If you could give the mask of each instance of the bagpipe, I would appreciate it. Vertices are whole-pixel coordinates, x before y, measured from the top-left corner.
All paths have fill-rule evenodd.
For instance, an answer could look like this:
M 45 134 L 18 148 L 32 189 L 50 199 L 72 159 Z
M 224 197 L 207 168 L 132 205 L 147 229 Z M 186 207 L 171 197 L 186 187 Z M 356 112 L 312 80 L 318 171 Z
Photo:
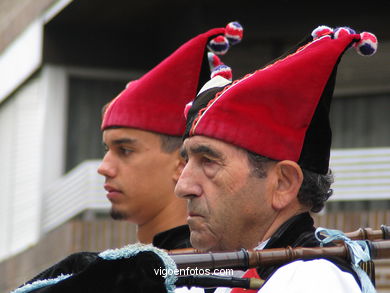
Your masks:
M 316 238 L 322 243 L 320 247 L 277 248 L 258 250 L 244 250 L 228 252 L 204 252 L 194 249 L 181 249 L 169 251 L 164 251 L 150 245 L 136 244 L 129 245 L 119 249 L 111 249 L 99 253 L 97 258 L 81 271 L 58 275 L 54 278 L 39 280 L 16 289 L 11 293 L 25 293 L 29 292 L 42 293 L 58 293 L 65 292 L 82 293 L 91 292 L 118 293 L 141 292 L 174 292 L 176 287 L 234 287 L 249 289 L 259 289 L 264 284 L 262 280 L 213 275 L 214 270 L 229 269 L 240 270 L 286 264 L 295 260 L 309 257 L 313 258 L 336 257 L 349 261 L 356 270 L 363 270 L 370 274 L 374 273 L 372 266 L 370 273 L 362 264 L 373 260 L 390 258 L 390 226 L 382 225 L 380 230 L 375 230 L 368 228 L 361 228 L 353 232 L 343 234 L 341 231 L 320 228 L 316 229 Z M 331 242 L 333 246 L 322 246 L 329 244 Z
M 354 261 L 354 256 L 352 243 L 359 245 L 365 242 L 365 249 L 370 258 L 363 262 L 359 263 L 362 268 L 369 276 L 374 284 L 375 282 L 375 273 L 373 264 L 370 260 L 385 259 L 390 258 L 390 226 L 382 225 L 380 230 L 374 230 L 370 228 L 360 228 L 355 231 L 343 234 L 337 233 L 341 238 L 333 237 L 325 233 L 324 238 L 330 240 L 323 243 L 333 242 L 337 245 L 330 247 L 316 247 L 276 248 L 260 250 L 244 250 L 232 252 L 206 253 L 192 248 L 170 251 L 169 254 L 176 264 L 178 270 L 184 272 L 190 269 L 206 270 L 210 271 L 224 269 L 246 270 L 252 268 L 278 265 L 288 263 L 299 259 L 310 258 L 335 257 L 343 259 L 349 262 Z M 194 276 L 179 277 L 175 285 L 186 286 L 209 287 L 238 287 L 248 289 L 260 289 L 264 281 L 257 279 L 232 278 L 209 276 Z M 325 231 L 337 231 L 324 229 L 318 231 L 320 235 Z

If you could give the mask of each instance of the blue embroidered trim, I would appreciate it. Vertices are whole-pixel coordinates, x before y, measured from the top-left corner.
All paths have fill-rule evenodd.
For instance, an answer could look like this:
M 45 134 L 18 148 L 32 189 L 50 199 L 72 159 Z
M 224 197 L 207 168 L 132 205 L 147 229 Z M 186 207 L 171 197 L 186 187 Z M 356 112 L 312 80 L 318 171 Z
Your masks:
M 371 257 L 368 245 L 365 241 L 359 240 L 354 241 L 350 239 L 342 232 L 338 230 L 334 230 L 318 227 L 315 232 L 315 236 L 319 242 L 320 241 L 321 245 L 326 244 L 335 240 L 343 240 L 347 246 L 348 246 L 352 264 L 352 267 L 358 276 L 361 281 L 363 293 L 372 293 L 377 292 L 368 276 L 365 272 L 359 265 L 361 261 L 365 262 L 371 260 Z
M 12 291 L 9 293 L 25 293 L 51 285 L 53 285 L 72 276 L 72 274 L 68 274 L 64 275 L 62 274 L 57 277 L 52 279 L 49 279 L 39 280 L 32 283 L 27 284 Z
M 106 260 L 113 260 L 123 258 L 129 258 L 134 256 L 141 252 L 145 252 L 150 251 L 156 253 L 160 257 L 164 264 L 167 271 L 175 272 L 177 268 L 176 264 L 173 260 L 166 252 L 151 245 L 147 245 L 136 243 L 137 244 L 128 245 L 122 248 L 118 249 L 111 249 L 101 252 L 98 256 Z M 169 293 L 173 293 L 175 289 L 175 283 L 177 280 L 177 276 L 174 274 L 168 274 L 164 276 L 165 280 L 165 285 Z

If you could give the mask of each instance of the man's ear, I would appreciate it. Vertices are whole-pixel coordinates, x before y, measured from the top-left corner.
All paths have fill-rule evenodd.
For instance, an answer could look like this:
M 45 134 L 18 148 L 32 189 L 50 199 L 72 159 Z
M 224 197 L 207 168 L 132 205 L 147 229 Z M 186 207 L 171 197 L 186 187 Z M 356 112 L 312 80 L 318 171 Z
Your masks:
M 181 156 L 179 152 L 177 152 L 177 157 L 175 161 L 175 168 L 173 176 L 174 183 L 175 182 L 176 184 L 185 166 L 185 161 L 183 157 Z
M 275 185 L 273 191 L 272 204 L 273 208 L 277 210 L 281 210 L 288 206 L 292 202 L 297 200 L 298 193 L 300 189 L 303 179 L 303 173 L 299 165 L 292 161 L 288 160 L 284 160 L 279 162 L 275 164 L 272 171 L 274 176 L 275 181 Z

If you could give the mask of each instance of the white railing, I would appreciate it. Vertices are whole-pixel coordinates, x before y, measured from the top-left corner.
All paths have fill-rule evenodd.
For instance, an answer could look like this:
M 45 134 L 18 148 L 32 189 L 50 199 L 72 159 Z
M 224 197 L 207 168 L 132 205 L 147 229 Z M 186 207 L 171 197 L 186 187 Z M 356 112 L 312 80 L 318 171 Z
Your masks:
M 335 184 L 333 185 L 334 193 L 331 200 L 365 200 L 390 199 L 390 148 L 368 148 L 366 149 L 347 149 L 333 150 L 331 154 L 331 167 L 335 175 Z
M 331 166 L 335 175 L 334 194 L 330 200 L 363 200 L 390 199 L 390 148 L 371 148 L 369 149 L 353 149 L 333 150 L 331 157 Z M 104 178 L 96 172 L 99 163 L 99 159 L 94 161 L 85 161 L 46 189 L 44 195 L 42 225 L 42 233 L 46 232 L 54 228 L 86 210 L 109 209 L 110 204 L 106 198 L 103 186 Z

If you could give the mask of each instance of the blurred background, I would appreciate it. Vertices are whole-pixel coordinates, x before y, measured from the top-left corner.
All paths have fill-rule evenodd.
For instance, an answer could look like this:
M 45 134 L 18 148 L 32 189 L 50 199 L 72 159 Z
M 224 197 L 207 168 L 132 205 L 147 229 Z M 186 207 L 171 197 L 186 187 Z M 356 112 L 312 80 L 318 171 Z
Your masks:
M 349 26 L 356 30 L 373 32 L 379 39 L 378 53 L 371 57 L 362 57 L 350 49 L 341 60 L 331 114 L 334 138 L 331 163 L 336 179 L 333 196 L 323 211 L 314 217 L 318 225 L 350 232 L 360 227 L 379 229 L 381 224 L 390 224 L 390 32 L 390 1 L 372 1 L 369 6 L 347 1 L 308 2 L 290 1 L 242 1 L 130 0 L 17 0 L 0 0 L 0 292 L 7 292 L 70 253 L 78 251 L 97 251 L 121 246 L 135 241 L 135 228 L 132 224 L 112 221 L 108 215 L 109 205 L 103 189 L 103 178 L 95 172 L 103 153 L 99 128 L 102 106 L 116 96 L 130 80 L 136 79 L 156 65 L 187 40 L 211 28 L 224 26 L 231 21 L 238 21 L 244 26 L 244 40 L 221 59 L 232 68 L 235 79 L 264 65 L 304 38 L 318 25 Z M 390 261 L 377 261 L 375 267 L 378 292 L 390 292 Z

